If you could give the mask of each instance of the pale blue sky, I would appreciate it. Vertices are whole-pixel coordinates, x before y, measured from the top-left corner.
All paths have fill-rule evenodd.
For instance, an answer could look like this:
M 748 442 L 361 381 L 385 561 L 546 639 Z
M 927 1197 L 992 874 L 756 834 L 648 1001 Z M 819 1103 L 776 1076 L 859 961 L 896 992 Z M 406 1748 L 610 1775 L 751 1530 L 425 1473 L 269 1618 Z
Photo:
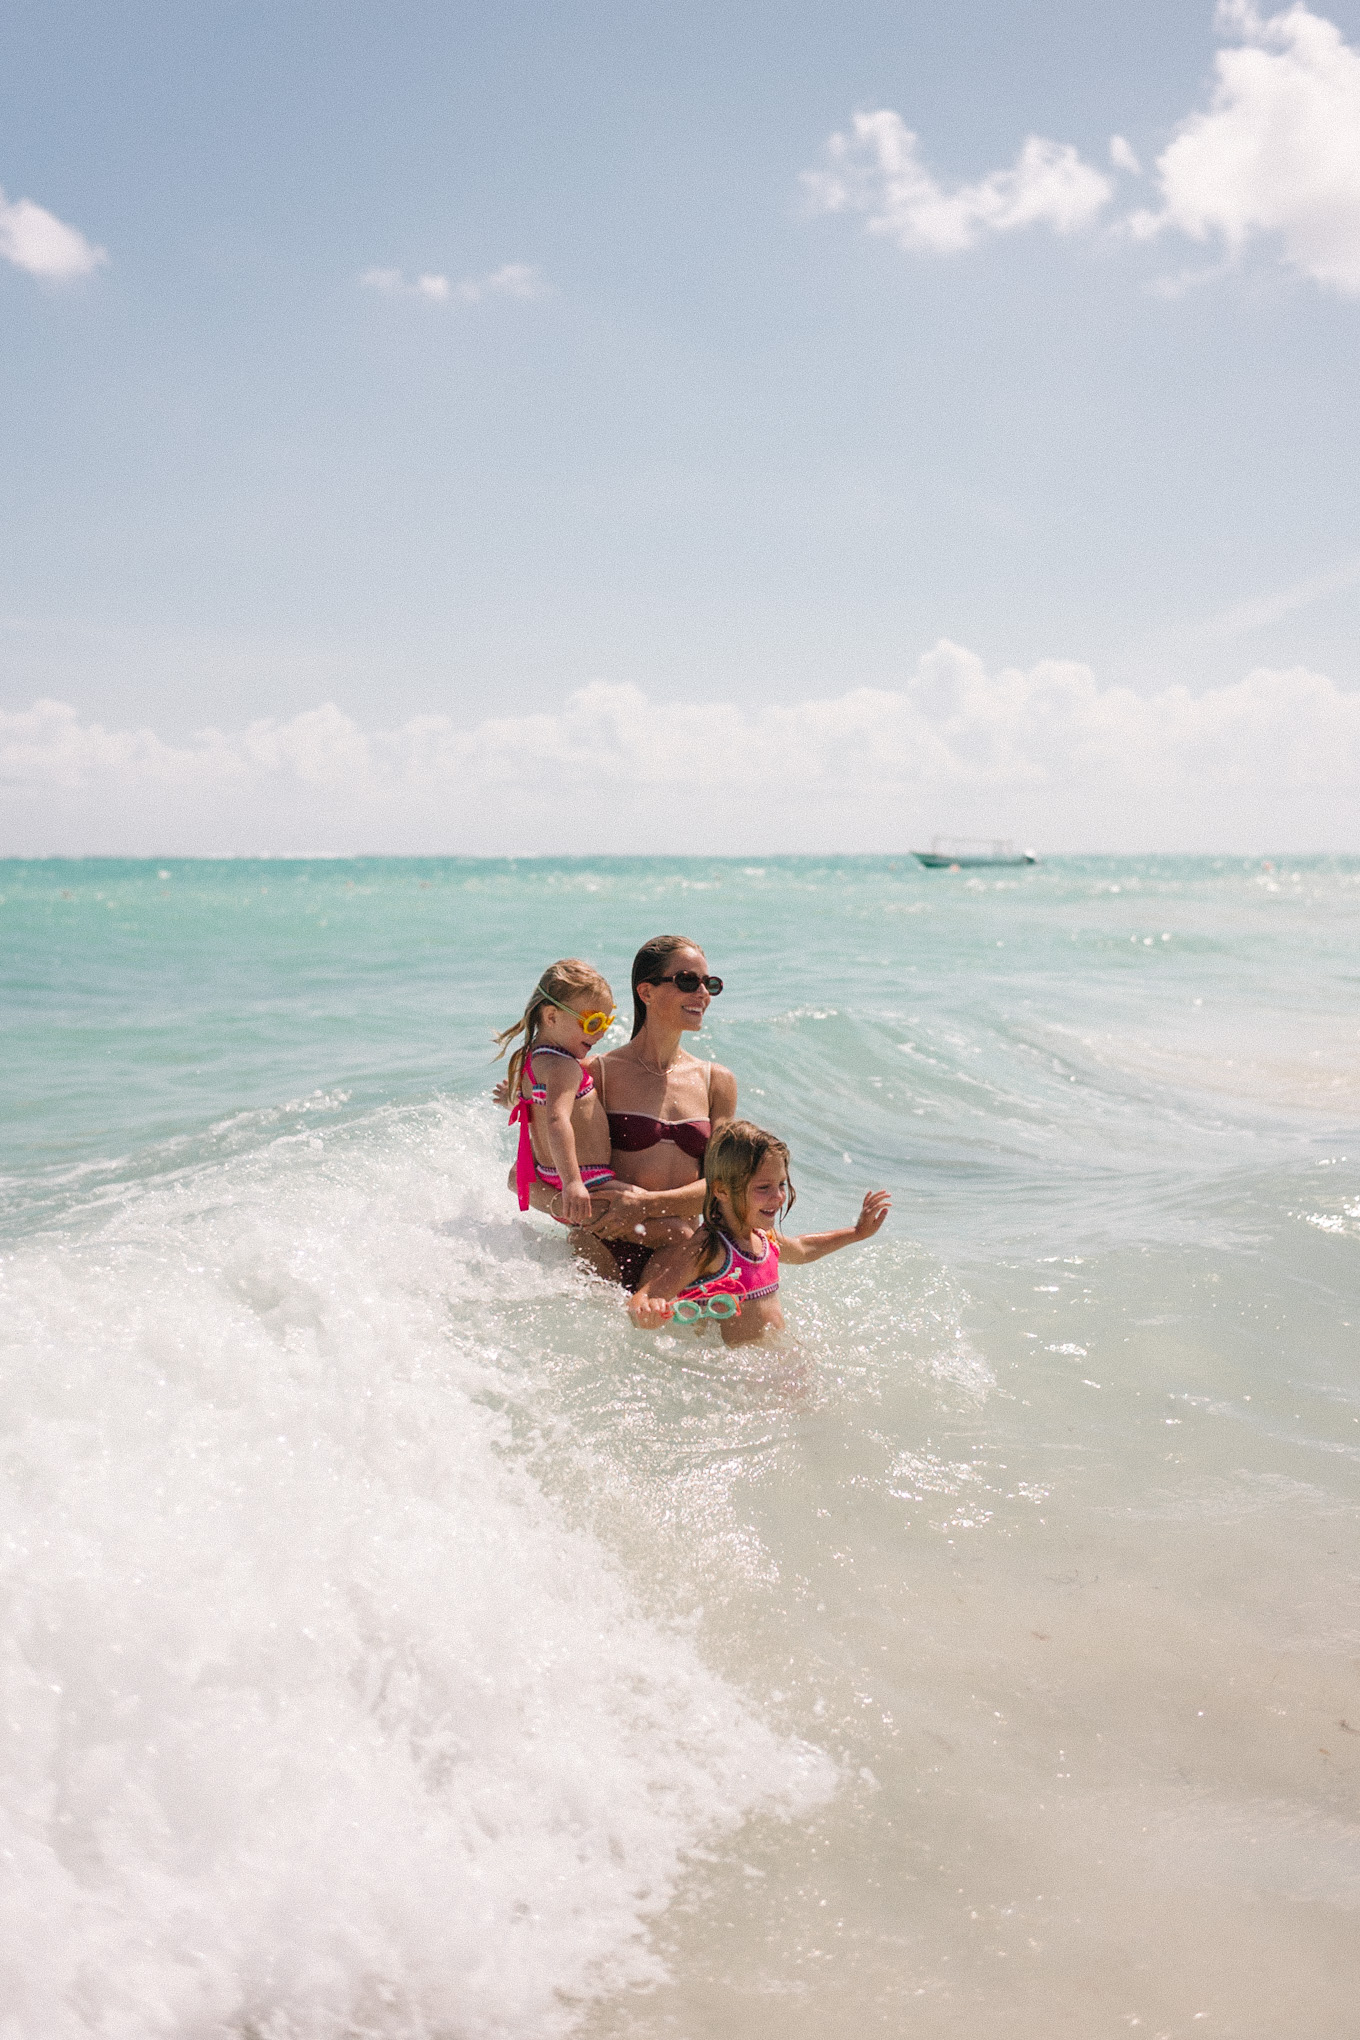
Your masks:
M 1238 263 L 1169 297 L 1158 280 L 1219 268 L 1220 241 L 1132 240 L 1111 223 L 1156 199 L 1156 180 L 1111 169 L 1109 137 L 1122 134 L 1146 169 L 1208 95 L 1219 34 L 1209 0 L 1095 4 L 694 4 L 82 6 L 7 2 L 0 10 L 0 181 L 108 251 L 107 265 L 60 283 L 1 260 L 0 709 L 49 693 L 113 728 L 148 724 L 166 739 L 334 704 L 363 725 L 549 708 L 591 680 L 741 707 L 900 686 L 941 636 L 997 667 L 1070 659 L 1137 693 L 1231 685 L 1253 667 L 1306 665 L 1347 691 L 1360 685 L 1360 302 L 1282 261 L 1269 235 L 1253 237 Z M 942 185 L 973 182 L 1009 165 L 1030 133 L 1071 145 L 1115 187 L 1100 225 L 1067 235 L 1041 224 L 947 254 L 904 251 L 853 212 L 814 214 L 800 181 L 859 110 L 897 112 Z M 369 269 L 446 277 L 444 299 L 362 286 Z M 458 291 L 512 264 L 530 266 L 548 294 Z M 1360 44 L 1360 0 L 1319 0 L 1318 13 Z

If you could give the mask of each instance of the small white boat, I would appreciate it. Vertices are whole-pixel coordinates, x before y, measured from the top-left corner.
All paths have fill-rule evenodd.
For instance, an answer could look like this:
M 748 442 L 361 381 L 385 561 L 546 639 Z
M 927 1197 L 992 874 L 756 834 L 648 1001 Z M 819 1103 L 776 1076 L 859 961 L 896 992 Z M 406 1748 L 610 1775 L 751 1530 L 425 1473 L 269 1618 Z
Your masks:
M 924 867 L 931 869 L 961 870 L 981 867 L 1034 865 L 1039 861 L 1034 852 L 1027 850 L 1017 852 L 1011 840 L 955 838 L 936 836 L 929 851 L 915 851 L 911 853 Z

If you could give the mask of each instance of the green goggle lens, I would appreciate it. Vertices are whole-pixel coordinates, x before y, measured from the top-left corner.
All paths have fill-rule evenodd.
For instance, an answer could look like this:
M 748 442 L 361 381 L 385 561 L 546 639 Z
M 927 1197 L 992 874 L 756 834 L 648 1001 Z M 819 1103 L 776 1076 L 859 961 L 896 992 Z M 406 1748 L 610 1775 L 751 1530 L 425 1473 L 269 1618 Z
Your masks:
M 687 1299 L 677 1299 L 672 1309 L 676 1320 L 687 1323 L 706 1317 L 723 1321 L 737 1316 L 740 1308 L 739 1299 L 733 1295 L 720 1293 L 705 1300 Z

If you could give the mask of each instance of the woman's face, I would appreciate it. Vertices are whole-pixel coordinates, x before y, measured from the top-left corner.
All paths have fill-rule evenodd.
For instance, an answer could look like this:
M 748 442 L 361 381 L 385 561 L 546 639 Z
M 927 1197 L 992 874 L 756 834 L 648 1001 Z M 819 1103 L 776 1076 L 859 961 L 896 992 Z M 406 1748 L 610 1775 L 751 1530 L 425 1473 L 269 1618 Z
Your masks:
M 649 1022 L 653 1016 L 664 1026 L 675 1026 L 682 1031 L 700 1029 L 712 998 L 702 984 L 693 993 L 682 993 L 672 981 L 639 986 L 639 995 L 647 1009 Z M 663 974 L 671 981 L 677 972 L 693 972 L 702 977 L 709 974 L 706 959 L 699 949 L 687 946 L 671 953 L 664 961 Z

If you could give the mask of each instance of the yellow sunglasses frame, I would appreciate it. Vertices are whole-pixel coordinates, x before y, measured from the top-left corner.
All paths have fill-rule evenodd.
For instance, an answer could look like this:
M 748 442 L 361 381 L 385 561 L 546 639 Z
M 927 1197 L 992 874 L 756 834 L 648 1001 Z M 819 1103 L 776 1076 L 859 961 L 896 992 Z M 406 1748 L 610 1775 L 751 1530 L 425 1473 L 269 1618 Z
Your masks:
M 594 1010 L 581 1014 L 544 991 L 542 995 L 546 1001 L 578 1021 L 587 1040 L 594 1041 L 603 1035 L 612 1025 L 617 1015 L 617 1008 L 607 1013 L 600 1010 Z

